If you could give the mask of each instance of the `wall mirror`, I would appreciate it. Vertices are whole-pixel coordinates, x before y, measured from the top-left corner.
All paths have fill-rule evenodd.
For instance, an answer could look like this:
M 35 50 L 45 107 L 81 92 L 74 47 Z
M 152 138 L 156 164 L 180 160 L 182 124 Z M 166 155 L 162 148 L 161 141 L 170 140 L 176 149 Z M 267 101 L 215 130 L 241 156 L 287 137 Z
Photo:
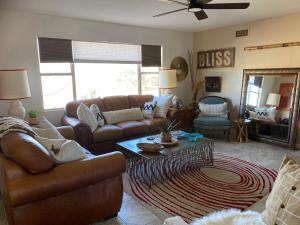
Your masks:
M 256 70 L 244 70 L 243 84 L 241 93 L 240 116 L 251 120 L 251 126 L 249 129 L 249 134 L 250 138 L 291 148 L 295 148 L 296 141 L 299 110 L 299 82 L 300 69 L 258 69 Z

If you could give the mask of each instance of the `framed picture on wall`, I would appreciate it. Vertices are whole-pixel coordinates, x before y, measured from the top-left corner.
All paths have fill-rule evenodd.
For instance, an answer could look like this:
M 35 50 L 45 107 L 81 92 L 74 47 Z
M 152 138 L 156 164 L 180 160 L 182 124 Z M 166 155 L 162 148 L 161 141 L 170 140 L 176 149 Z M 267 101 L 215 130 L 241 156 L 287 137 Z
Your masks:
M 293 83 L 281 83 L 279 89 L 279 93 L 281 96 L 279 106 L 276 108 L 279 110 L 285 111 L 289 111 L 291 106 L 292 102 L 291 103 L 292 100 L 294 85 Z
M 221 92 L 221 77 L 205 77 L 205 86 L 206 92 Z

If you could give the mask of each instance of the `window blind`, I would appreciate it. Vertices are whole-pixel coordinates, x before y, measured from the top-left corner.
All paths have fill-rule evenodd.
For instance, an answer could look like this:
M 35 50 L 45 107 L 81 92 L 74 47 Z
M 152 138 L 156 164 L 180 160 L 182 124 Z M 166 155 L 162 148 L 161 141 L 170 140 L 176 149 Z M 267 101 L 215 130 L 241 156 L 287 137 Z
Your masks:
M 142 66 L 145 67 L 153 67 L 155 66 L 160 67 L 161 65 L 161 46 L 147 45 L 142 45 Z
M 56 63 L 69 62 L 73 62 L 72 45 L 72 44 L 71 40 L 64 39 L 48 38 L 38 38 L 39 54 L 41 63 Z
M 105 43 L 91 42 L 73 41 L 73 48 L 74 60 L 78 62 L 79 61 L 90 61 L 113 62 L 141 63 L 141 46 L 139 45 L 123 44 Z

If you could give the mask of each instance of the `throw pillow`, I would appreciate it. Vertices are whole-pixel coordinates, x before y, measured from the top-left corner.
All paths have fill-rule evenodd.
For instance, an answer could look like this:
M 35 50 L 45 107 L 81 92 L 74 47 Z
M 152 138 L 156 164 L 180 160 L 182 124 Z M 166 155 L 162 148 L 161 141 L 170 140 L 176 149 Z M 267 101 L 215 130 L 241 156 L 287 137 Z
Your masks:
M 271 108 L 267 108 L 267 118 L 272 121 L 275 122 L 276 120 L 276 107 L 269 107 Z
M 43 137 L 51 138 L 56 139 L 64 139 L 64 138 L 57 129 L 46 117 L 42 116 L 40 120 L 39 125 L 40 128 L 33 128 L 34 131 L 39 135 Z
M 103 112 L 103 115 L 108 125 L 109 124 L 114 124 L 126 121 L 137 121 L 142 120 L 144 119 L 143 114 L 140 108 L 133 108 L 131 109 L 127 109 L 112 111 L 107 112 Z
M 76 141 L 63 139 L 50 139 L 37 136 L 36 135 L 35 139 L 47 149 L 54 160 L 56 164 L 60 164 L 74 161 L 86 158 L 86 154 L 84 150 Z
M 200 102 L 199 103 L 199 109 L 201 113 L 201 115 L 212 116 L 218 116 L 226 114 L 227 108 L 227 103 L 219 104 L 207 104 Z
M 268 119 L 267 114 L 267 108 L 255 108 L 255 112 L 256 118 L 263 119 Z
M 150 101 L 152 102 L 147 102 L 144 104 L 143 111 L 142 110 L 145 119 L 153 119 L 155 114 L 156 108 L 156 102 Z
M 89 108 L 84 104 L 82 103 L 78 106 L 77 111 L 77 116 L 79 120 L 85 123 L 91 128 L 92 132 L 93 132 L 97 129 L 98 125 L 98 122 L 96 118 Z
M 262 212 L 266 224 L 281 224 L 296 225 L 300 224 L 300 165 L 293 160 L 286 156 L 284 160 L 280 169 L 272 190 L 267 200 L 266 205 L 266 209 Z
M 157 107 L 154 117 L 166 118 L 169 107 L 172 105 L 172 100 L 173 96 L 171 95 L 161 95 L 163 96 L 155 97 L 154 98 L 155 103 L 156 101 Z
M 104 117 L 99 108 L 96 104 L 92 104 L 90 107 L 90 111 L 93 113 L 97 120 L 98 124 L 100 127 L 104 125 L 105 123 Z

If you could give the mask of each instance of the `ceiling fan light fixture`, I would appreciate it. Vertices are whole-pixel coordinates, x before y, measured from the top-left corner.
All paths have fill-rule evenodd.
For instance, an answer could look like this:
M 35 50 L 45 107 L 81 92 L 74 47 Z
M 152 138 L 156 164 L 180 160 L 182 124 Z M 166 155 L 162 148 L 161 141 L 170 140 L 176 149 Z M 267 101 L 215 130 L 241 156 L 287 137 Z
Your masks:
M 201 8 L 195 7 L 189 7 L 188 11 L 191 12 L 198 12 L 202 10 Z

